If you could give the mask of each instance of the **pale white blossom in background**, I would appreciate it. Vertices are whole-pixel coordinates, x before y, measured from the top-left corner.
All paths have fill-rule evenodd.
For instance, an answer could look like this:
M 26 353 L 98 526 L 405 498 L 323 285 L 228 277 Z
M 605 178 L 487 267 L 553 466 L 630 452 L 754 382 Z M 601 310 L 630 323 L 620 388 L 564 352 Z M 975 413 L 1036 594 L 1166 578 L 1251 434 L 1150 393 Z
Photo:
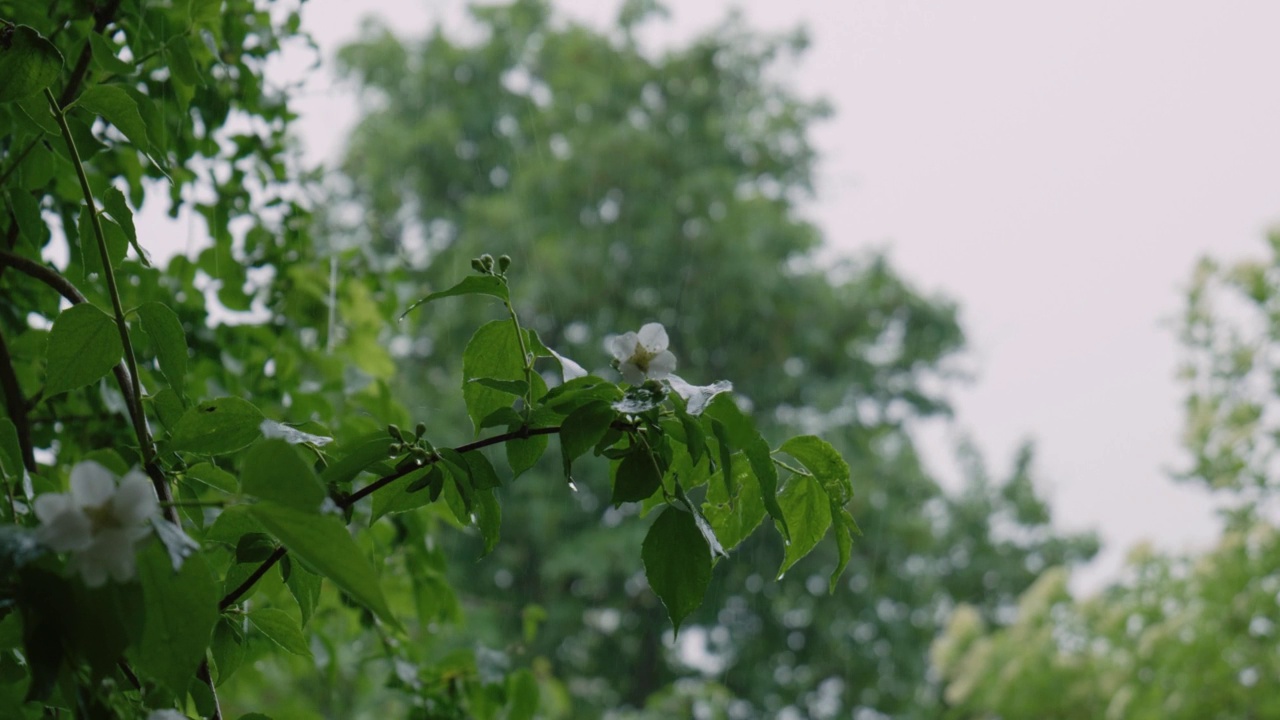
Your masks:
M 109 577 L 117 582 L 127 582 L 136 575 L 136 545 L 152 531 L 148 522 L 158 509 L 158 502 L 148 477 L 136 469 L 129 472 L 117 486 L 117 477 L 109 470 L 96 462 L 84 461 L 71 468 L 70 493 L 46 493 L 35 498 L 34 511 L 41 524 L 36 533 L 36 539 L 53 551 L 70 553 L 68 569 L 79 574 L 88 587 L 102 587 Z
M 659 323 L 649 323 L 641 327 L 640 332 L 630 332 L 614 337 L 609 347 L 618 364 L 618 368 L 625 381 L 633 385 L 641 384 L 647 379 L 660 380 L 665 378 L 676 369 L 676 357 L 667 349 L 669 341 L 665 328 Z
M 159 710 L 154 710 L 147 716 L 146 720 L 190 720 L 189 716 L 172 709 L 161 709 Z

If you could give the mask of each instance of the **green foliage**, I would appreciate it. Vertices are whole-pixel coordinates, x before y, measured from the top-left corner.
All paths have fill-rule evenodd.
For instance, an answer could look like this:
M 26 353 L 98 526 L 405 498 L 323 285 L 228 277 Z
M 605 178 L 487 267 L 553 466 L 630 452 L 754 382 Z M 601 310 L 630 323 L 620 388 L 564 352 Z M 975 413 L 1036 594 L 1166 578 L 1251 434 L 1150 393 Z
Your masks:
M 1280 706 L 1265 679 L 1280 671 L 1273 645 L 1280 614 L 1276 600 L 1280 585 L 1280 536 L 1268 511 L 1276 485 L 1271 469 L 1276 449 L 1271 411 L 1280 393 L 1268 361 L 1280 341 L 1273 323 L 1280 287 L 1273 271 L 1280 259 L 1280 236 L 1271 236 L 1269 258 L 1222 266 L 1210 260 L 1200 261 L 1190 285 L 1182 330 L 1186 390 L 1184 442 L 1193 462 L 1180 476 L 1218 491 L 1228 523 L 1216 545 L 1205 552 L 1166 556 L 1142 545 L 1132 551 L 1121 579 L 1090 598 L 1071 595 L 1064 569 L 1049 571 L 1019 599 L 1014 624 L 994 628 L 969 607 L 959 607 L 933 649 L 933 660 L 945 682 L 952 717 L 1098 717 L 1135 718 L 1270 717 L 1280 714 Z M 1025 485 L 1010 485 L 1008 494 L 1025 501 Z M 1025 515 L 1034 516 L 1045 509 L 1036 503 L 1025 503 Z
M 910 695 L 923 680 L 924 625 L 878 660 L 847 640 L 866 623 L 887 634 L 868 597 L 930 610 L 961 594 L 888 571 L 916 554 L 936 559 L 961 538 L 987 538 L 999 494 L 983 491 L 972 519 L 918 468 L 903 416 L 941 412 L 944 401 L 923 389 L 961 342 L 952 305 L 916 294 L 879 258 L 819 268 L 815 228 L 795 219 L 794 196 L 808 188 L 814 155 L 804 135 L 826 107 L 797 100 L 767 78 L 775 57 L 797 43 L 756 37 L 736 25 L 660 59 L 643 55 L 630 36 L 647 14 L 633 3 L 618 37 L 555 23 L 539 1 L 474 9 L 486 39 L 460 46 L 439 32 L 414 52 L 378 30 L 342 54 L 346 70 L 375 94 L 344 168 L 354 194 L 314 203 L 315 177 L 289 154 L 289 97 L 262 75 L 272 55 L 298 35 L 297 7 L 256 1 L 0 3 L 0 385 L 7 417 L 1 422 L 0 703 L 23 716 L 137 717 L 156 707 L 209 716 L 456 717 L 580 717 L 615 705 L 681 707 L 678 664 L 663 662 L 665 628 L 732 627 L 739 675 L 707 692 L 768 715 L 824 678 L 884 665 L 874 696 L 842 698 L 842 706 L 931 712 L 932 697 Z M 594 341 L 656 319 L 668 325 L 683 375 L 618 384 Z M 171 215 L 187 208 L 204 221 L 208 244 L 166 260 L 132 215 L 167 190 Z M 1088 554 L 1088 545 L 1052 537 L 981 556 L 1016 566 L 1031 552 L 1062 563 Z M 128 475 L 108 505 L 71 480 L 89 459 Z M 782 566 L 787 578 L 767 592 L 791 621 L 743 600 L 758 569 Z M 150 508 L 136 493 L 143 476 L 161 508 L 124 538 L 120 516 Z M 855 555 L 853 516 L 894 544 Z M 915 504 L 944 502 L 954 530 L 934 533 Z M 74 567 L 101 561 L 118 581 L 85 588 Z M 602 684 L 587 669 L 602 655 L 634 673 Z M 1027 586 L 1030 576 L 1001 570 L 993 604 Z M 88 549 L 57 528 L 63 515 L 91 529 Z M 501 598 L 480 597 L 494 568 L 510 578 Z M 625 632 L 598 632 L 603 610 L 624 614 Z M 810 591 L 805 564 L 820 565 L 829 595 Z M 343 228 L 344 213 L 315 212 L 321 206 L 360 210 L 358 227 Z M 785 649 L 796 634 L 815 651 L 810 663 Z M 409 223 L 428 230 L 417 247 L 401 237 Z M 545 457 L 555 434 L 561 457 Z
M 71 307 L 59 314 L 49 334 L 45 392 L 51 396 L 89 384 L 107 375 L 123 356 L 123 348 L 115 322 L 98 308 L 87 303 Z

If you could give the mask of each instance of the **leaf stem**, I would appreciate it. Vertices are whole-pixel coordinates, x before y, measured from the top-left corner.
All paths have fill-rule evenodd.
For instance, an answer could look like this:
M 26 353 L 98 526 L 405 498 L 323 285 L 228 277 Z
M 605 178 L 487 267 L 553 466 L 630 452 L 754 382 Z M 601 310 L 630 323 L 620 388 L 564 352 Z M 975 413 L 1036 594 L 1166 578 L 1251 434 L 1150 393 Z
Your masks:
M 139 443 L 144 466 L 151 466 L 155 453 L 146 424 L 146 419 L 141 406 L 141 390 L 136 358 L 130 339 L 128 328 L 99 215 L 95 203 L 89 181 L 69 127 L 58 101 L 47 87 L 44 92 L 54 118 L 58 124 L 80 183 L 101 257 L 103 276 L 112 305 L 117 327 L 124 349 L 125 363 L 128 370 L 134 402 L 131 413 L 135 432 Z
M 531 405 L 533 360 L 528 350 L 524 333 L 513 304 L 509 298 L 504 299 L 504 304 L 511 318 L 519 344 L 526 385 L 523 409 L 526 419 Z M 498 276 L 502 281 L 509 289 L 509 284 L 505 276 Z
M 789 471 L 797 475 L 813 477 L 812 473 L 807 470 L 795 467 L 785 462 L 780 460 L 776 457 L 771 457 L 774 464 L 781 468 Z

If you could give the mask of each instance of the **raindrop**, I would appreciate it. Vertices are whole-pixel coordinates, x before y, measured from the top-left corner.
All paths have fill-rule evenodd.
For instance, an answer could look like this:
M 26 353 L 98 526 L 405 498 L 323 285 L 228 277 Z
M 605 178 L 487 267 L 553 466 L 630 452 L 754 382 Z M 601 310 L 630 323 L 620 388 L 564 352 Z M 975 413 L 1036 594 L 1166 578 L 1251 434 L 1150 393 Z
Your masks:
M 578 487 L 572 478 L 569 478 L 568 482 L 568 486 L 571 491 L 576 492 L 580 489 Z

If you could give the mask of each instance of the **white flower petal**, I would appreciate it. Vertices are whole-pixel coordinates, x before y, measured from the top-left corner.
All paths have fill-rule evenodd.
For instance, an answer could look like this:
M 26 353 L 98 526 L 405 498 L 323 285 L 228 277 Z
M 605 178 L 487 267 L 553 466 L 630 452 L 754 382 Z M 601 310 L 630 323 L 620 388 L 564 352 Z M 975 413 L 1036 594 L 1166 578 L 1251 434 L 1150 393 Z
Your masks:
M 663 325 L 659 323 L 648 323 L 641 327 L 638 336 L 639 344 L 650 354 L 657 354 L 667 350 L 669 342 L 667 333 Z
M 140 472 L 131 472 L 122 483 L 112 500 L 112 512 L 123 525 L 135 525 L 147 519 L 158 509 L 158 502 L 149 479 Z
M 67 566 L 70 571 L 78 573 L 87 587 L 94 588 L 104 586 L 108 578 L 108 573 L 105 567 L 101 564 L 83 554 L 76 554 L 71 557 Z
M 136 573 L 135 543 L 132 537 L 132 529 L 110 529 L 99 532 L 95 537 L 93 545 L 75 557 L 82 576 L 86 576 L 86 585 L 89 581 L 85 574 L 88 569 L 96 577 L 99 570 L 117 582 L 126 582 L 132 579 Z
M 115 490 L 116 476 L 103 466 L 93 461 L 84 461 L 74 466 L 71 471 L 71 495 L 79 507 L 98 507 L 110 500 Z
M 651 359 L 648 364 L 648 377 L 656 380 L 665 378 L 673 372 L 676 368 L 676 357 L 670 352 L 664 350 Z
M 623 377 L 624 381 L 632 385 L 639 385 L 646 381 L 646 374 L 636 364 L 629 362 L 624 362 L 618 367 Z
M 91 546 L 93 540 L 92 533 L 92 523 L 89 517 L 78 509 L 72 508 L 58 514 L 48 520 L 44 520 L 36 532 L 36 537 L 39 542 L 55 552 L 68 552 L 81 551 Z
M 38 519 L 43 523 L 51 522 L 58 516 L 65 512 L 74 510 L 79 511 L 70 495 L 63 493 L 46 493 L 36 497 L 34 503 L 34 511 Z
M 636 352 L 639 342 L 637 334 L 633 332 L 629 332 L 614 337 L 610 343 L 610 351 L 615 359 L 621 362 L 625 362 L 631 359 Z
M 559 363 L 562 369 L 562 377 L 565 382 L 585 376 L 589 374 L 585 368 L 573 360 L 562 355 L 551 348 L 546 348 Z

